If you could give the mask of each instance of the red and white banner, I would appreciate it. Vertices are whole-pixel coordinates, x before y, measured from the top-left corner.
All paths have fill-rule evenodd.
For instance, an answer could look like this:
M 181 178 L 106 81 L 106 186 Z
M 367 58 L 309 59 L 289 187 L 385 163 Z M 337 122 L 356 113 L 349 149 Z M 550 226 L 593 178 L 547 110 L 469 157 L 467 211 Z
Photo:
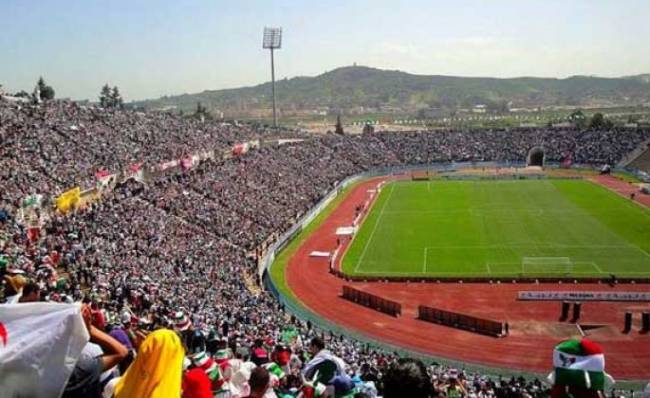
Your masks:
M 100 187 L 104 187 L 110 184 L 111 180 L 114 176 L 114 174 L 112 174 L 108 171 L 104 169 L 99 169 L 95 174 L 95 176 L 97 180 L 97 185 Z
M 141 182 L 144 180 L 144 175 L 142 165 L 144 164 L 141 162 L 137 162 L 139 163 L 134 163 L 130 165 L 129 165 L 128 169 L 125 174 L 126 174 L 126 179 L 131 178 Z
M 183 158 L 182 158 L 180 162 L 181 166 L 183 170 L 189 170 L 194 165 L 194 161 L 193 156 L 187 156 Z
M 162 171 L 163 170 L 164 170 L 178 166 L 179 162 L 178 160 L 174 160 L 166 162 L 165 162 L 158 165 L 158 169 Z
M 108 171 L 104 169 L 99 169 L 95 174 L 96 178 L 99 180 L 106 179 L 104 178 L 110 177 L 111 173 Z
M 232 154 L 235 156 L 239 156 L 244 154 L 248 152 L 249 147 L 249 143 L 243 143 L 239 144 L 235 144 L 232 149 Z

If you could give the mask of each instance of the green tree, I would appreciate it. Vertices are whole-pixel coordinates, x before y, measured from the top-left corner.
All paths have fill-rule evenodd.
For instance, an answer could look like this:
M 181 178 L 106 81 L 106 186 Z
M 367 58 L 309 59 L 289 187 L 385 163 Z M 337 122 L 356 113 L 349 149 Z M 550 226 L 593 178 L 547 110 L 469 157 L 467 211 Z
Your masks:
M 202 117 L 206 119 L 210 119 L 212 115 L 210 114 L 205 106 L 204 107 L 200 101 L 198 103 L 197 101 L 197 106 L 194 115 L 196 117 Z
M 124 105 L 122 97 L 117 86 L 114 86 L 111 92 L 110 98 L 111 98 L 112 107 L 120 109 L 122 109 Z
M 576 110 L 570 114 L 569 119 L 572 123 L 574 123 L 577 128 L 581 129 L 585 127 L 587 122 L 587 119 L 582 110 Z
M 605 119 L 603 114 L 599 112 L 593 115 L 589 123 L 589 127 L 593 129 L 600 129 L 605 128 Z
M 335 127 L 335 133 L 343 136 L 344 132 L 341 121 L 340 114 L 338 114 L 337 119 L 337 121 Z
M 103 108 L 107 108 L 111 107 L 112 104 L 111 99 L 111 90 L 108 84 L 106 84 L 102 87 L 99 98 L 100 102 L 100 106 Z
M 54 99 L 55 95 L 55 90 L 50 86 L 46 84 L 42 76 L 38 80 L 37 84 L 39 89 L 40 95 L 40 99 L 43 100 L 49 100 Z
M 202 106 L 201 101 L 197 102 L 197 106 L 196 108 L 195 115 L 200 116 L 200 115 L 204 115 L 206 111 L 206 108 Z

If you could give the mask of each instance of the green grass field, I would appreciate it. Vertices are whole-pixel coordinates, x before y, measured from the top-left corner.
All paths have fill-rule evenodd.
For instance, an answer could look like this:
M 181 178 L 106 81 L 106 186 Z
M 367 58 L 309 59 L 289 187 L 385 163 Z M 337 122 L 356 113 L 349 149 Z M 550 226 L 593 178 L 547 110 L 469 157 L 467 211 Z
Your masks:
M 399 181 L 385 185 L 343 259 L 343 270 L 350 275 L 389 276 L 484 276 L 488 277 L 531 276 L 572 276 L 579 277 L 606 276 L 613 272 L 618 276 L 650 277 L 650 211 L 600 186 L 584 180 L 512 180 L 490 181 L 473 180 L 469 181 Z

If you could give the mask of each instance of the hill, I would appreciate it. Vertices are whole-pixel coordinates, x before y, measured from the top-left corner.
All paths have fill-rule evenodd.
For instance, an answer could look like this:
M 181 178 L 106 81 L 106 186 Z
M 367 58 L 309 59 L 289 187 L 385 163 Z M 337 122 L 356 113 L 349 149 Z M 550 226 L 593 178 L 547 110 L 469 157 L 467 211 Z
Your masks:
M 279 106 L 285 114 L 316 113 L 320 111 L 342 111 L 346 113 L 391 112 L 414 112 L 424 109 L 457 109 L 482 104 L 496 110 L 512 107 L 569 106 L 602 106 L 635 105 L 650 102 L 650 74 L 617 78 L 607 78 L 587 76 L 575 76 L 563 79 L 526 77 L 514 78 L 486 78 L 431 75 L 417 75 L 398 71 L 356 66 L 339 68 L 314 77 L 297 77 L 276 82 Z M 271 101 L 271 83 L 267 82 L 256 86 L 221 90 L 210 90 L 199 93 L 164 97 L 157 99 L 136 102 L 132 105 L 149 109 L 180 109 L 191 112 L 199 101 L 211 111 L 221 111 L 228 115 L 261 115 L 268 111 Z

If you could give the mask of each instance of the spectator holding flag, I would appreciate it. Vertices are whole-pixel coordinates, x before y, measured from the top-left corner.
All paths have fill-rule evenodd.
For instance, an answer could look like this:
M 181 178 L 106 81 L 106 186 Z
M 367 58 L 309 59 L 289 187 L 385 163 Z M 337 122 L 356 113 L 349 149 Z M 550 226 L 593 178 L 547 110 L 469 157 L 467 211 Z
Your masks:
M 82 355 L 78 360 L 67 384 L 62 398 L 72 398 L 99 397 L 102 390 L 102 384 L 100 380 L 102 373 L 113 368 L 117 365 L 127 356 L 128 352 L 127 348 L 112 337 L 99 329 L 92 324 L 92 311 L 87 305 L 83 305 L 81 313 L 91 342 L 97 344 L 103 350 L 104 355 L 97 357 Z
M 320 337 L 314 337 L 310 343 L 309 348 L 312 358 L 305 366 L 302 373 L 306 379 L 311 380 L 317 375 L 317 381 L 327 385 L 333 383 L 335 377 L 345 375 L 345 369 L 346 365 L 344 361 L 327 350 L 323 341 Z
M 77 304 L 39 303 L 0 305 L 0 396 L 5 397 L 37 398 L 44 397 L 60 397 L 66 385 L 66 381 L 75 373 L 79 374 L 74 362 L 80 355 L 89 338 L 89 330 L 84 325 L 84 320 L 81 315 L 81 306 Z M 99 335 L 93 331 L 93 335 Z

